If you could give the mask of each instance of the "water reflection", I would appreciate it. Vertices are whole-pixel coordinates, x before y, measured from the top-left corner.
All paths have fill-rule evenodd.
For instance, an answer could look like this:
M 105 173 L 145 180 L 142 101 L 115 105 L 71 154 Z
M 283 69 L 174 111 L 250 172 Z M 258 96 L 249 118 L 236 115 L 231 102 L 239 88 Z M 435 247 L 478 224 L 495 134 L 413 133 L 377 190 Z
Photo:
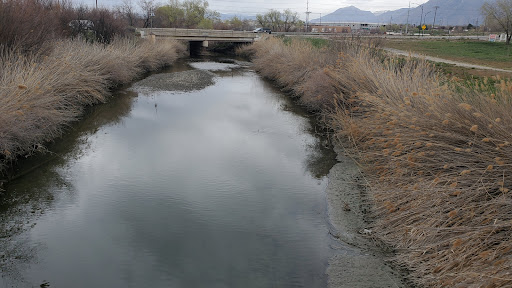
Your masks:
M 302 126 L 302 131 L 315 137 L 313 142 L 307 145 L 307 155 L 304 160 L 305 169 L 314 177 L 318 179 L 322 179 L 328 175 L 330 170 L 337 162 L 336 157 L 336 153 L 333 149 L 328 138 L 328 132 L 321 126 L 320 121 L 316 115 L 309 112 L 301 106 L 296 105 L 290 97 L 283 97 L 281 100 L 280 108 L 284 111 L 290 112 L 294 114 L 308 119 L 307 124 Z M 273 89 L 277 91 L 275 87 L 266 80 L 264 85 L 268 85 L 268 89 Z
M 336 154 L 330 145 L 328 139 L 322 135 L 318 136 L 319 141 L 315 141 L 313 144 L 308 147 L 308 153 L 305 159 L 305 165 L 306 169 L 310 172 L 312 176 L 318 179 L 321 179 L 327 176 L 330 170 L 337 162 L 336 158 Z
M 13 180 L 7 185 L 6 190 L 0 197 L 0 269 L 2 276 L 12 278 L 16 281 L 23 282 L 21 270 L 32 262 L 41 244 L 31 242 L 28 238 L 23 236 L 36 226 L 38 219 L 49 210 L 55 209 L 54 203 L 55 199 L 65 195 L 71 202 L 75 201 L 75 191 L 73 183 L 66 168 L 70 159 L 77 159 L 87 153 L 90 139 L 101 127 L 120 124 L 123 118 L 130 112 L 136 93 L 129 91 L 120 91 L 108 103 L 88 108 L 82 120 L 73 124 L 64 136 L 47 145 L 47 153 L 30 157 L 19 162 L 15 169 Z
M 305 112 L 295 106 L 275 88 L 251 71 L 234 67 L 215 72 L 218 78 L 215 84 L 200 91 L 170 93 L 163 90 L 137 97 L 129 92 L 104 105 L 94 107 L 85 120 L 77 124 L 66 137 L 51 146 L 50 162 L 10 184 L 1 206 L 1 222 L 6 232 L 0 243 L 6 252 L 0 283 L 15 284 L 23 283 L 12 271 L 17 270 L 29 286 L 45 283 L 60 287 L 326 287 L 324 271 L 329 256 L 324 187 L 330 161 L 321 140 L 308 133 L 312 128 L 311 122 L 302 116 Z M 196 63 L 196 69 L 212 69 Z M 282 107 L 293 107 L 294 112 L 284 111 Z
M 68 153 L 75 153 L 73 157 L 77 158 L 84 149 L 75 149 L 79 146 L 87 143 L 88 137 L 96 133 L 100 127 L 119 124 L 122 120 L 131 110 L 133 101 L 137 96 L 136 92 L 128 90 L 123 90 L 116 93 L 112 97 L 107 103 L 90 107 L 86 111 L 82 119 L 71 126 L 62 137 L 47 145 L 47 153 L 32 156 L 19 162 L 13 174 L 14 179 L 18 178 L 37 170 L 36 168 L 44 166 L 47 168 L 46 164 L 51 161 L 55 165 L 66 163 Z

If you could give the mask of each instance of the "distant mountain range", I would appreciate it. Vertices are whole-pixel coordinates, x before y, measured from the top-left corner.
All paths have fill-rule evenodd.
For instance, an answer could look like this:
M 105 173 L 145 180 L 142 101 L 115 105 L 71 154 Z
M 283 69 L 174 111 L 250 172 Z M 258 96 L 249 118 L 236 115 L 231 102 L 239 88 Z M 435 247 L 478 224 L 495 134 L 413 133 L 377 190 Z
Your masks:
M 484 19 L 480 9 L 487 0 L 431 0 L 421 5 L 410 9 L 404 8 L 392 11 L 380 12 L 373 13 L 369 11 L 361 10 L 353 6 L 342 8 L 320 18 L 311 20 L 312 23 L 329 22 L 357 22 L 380 23 L 407 24 L 407 22 L 412 25 L 428 24 L 433 25 L 435 15 L 435 26 L 445 26 L 466 25 L 471 24 L 475 26 L 483 24 Z
M 240 14 L 225 14 L 221 13 L 220 15 L 220 19 L 223 21 L 226 20 L 230 20 L 234 18 L 235 17 L 239 18 L 241 20 L 256 20 L 256 16 L 252 15 Z

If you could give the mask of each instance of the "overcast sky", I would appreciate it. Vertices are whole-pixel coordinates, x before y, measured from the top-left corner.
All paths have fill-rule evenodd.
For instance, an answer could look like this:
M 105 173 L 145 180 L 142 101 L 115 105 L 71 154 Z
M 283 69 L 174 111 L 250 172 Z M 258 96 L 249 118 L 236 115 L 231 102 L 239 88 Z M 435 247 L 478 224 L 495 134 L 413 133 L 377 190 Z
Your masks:
M 290 9 L 300 14 L 301 18 L 305 18 L 305 13 L 307 10 L 307 0 L 245 0 L 208 0 L 211 9 L 224 14 L 247 14 L 252 15 L 265 13 L 272 9 L 281 10 Z M 351 6 L 355 6 L 360 9 L 374 12 L 386 10 L 395 10 L 401 8 L 405 8 L 409 6 L 409 0 L 309 0 L 309 10 L 311 12 L 311 18 L 318 18 L 320 14 L 325 15 L 343 7 Z M 122 4 L 122 0 L 98 0 L 98 6 L 110 7 Z M 95 5 L 95 0 L 71 0 L 77 4 L 82 3 L 89 6 Z M 427 2 L 427 0 L 416 0 L 411 2 L 411 7 L 415 7 L 423 3 Z M 165 4 L 168 0 L 154 0 L 159 3 Z M 130 0 L 135 4 L 140 0 Z

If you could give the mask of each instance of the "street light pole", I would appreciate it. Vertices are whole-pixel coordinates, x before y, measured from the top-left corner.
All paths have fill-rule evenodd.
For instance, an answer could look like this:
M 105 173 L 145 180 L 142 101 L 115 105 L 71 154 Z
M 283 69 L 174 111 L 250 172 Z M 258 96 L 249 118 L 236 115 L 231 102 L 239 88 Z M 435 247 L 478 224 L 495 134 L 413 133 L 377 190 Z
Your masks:
M 424 22 L 427 22 L 426 21 L 426 18 L 429 13 L 433 11 L 429 11 L 425 14 L 424 18 Z M 425 25 L 427 24 L 423 23 L 422 27 L 423 26 L 427 26 Z M 424 29 L 423 31 L 423 36 L 424 34 Z M 422 28 L 423 30 L 423 27 Z
M 426 24 L 425 21 L 426 23 L 426 18 L 429 13 L 433 11 L 429 11 L 425 14 L 424 19 L 424 23 L 422 24 Z

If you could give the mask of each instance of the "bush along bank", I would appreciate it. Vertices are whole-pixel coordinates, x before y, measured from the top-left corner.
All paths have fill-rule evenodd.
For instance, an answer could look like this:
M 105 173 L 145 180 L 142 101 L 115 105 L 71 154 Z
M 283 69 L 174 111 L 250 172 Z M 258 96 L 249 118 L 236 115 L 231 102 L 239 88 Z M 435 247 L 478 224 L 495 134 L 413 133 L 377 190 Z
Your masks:
M 79 40 L 64 40 L 53 43 L 46 51 L 38 54 L 26 55 L 14 50 L 0 47 L 0 51 L 4 51 L 0 57 L 0 175 L 7 177 L 7 169 L 19 156 L 26 156 L 43 149 L 45 142 L 51 141 L 62 134 L 66 126 L 79 117 L 86 106 L 106 101 L 112 88 L 132 81 L 146 72 L 153 71 L 172 64 L 185 50 L 184 45 L 174 41 L 158 41 L 153 44 L 147 41 L 139 41 L 124 39 L 119 39 L 110 45 L 92 44 Z
M 254 44 L 250 49 L 256 69 L 264 76 L 274 80 L 280 85 L 293 92 L 300 102 L 322 113 L 338 144 L 346 146 L 361 167 L 369 184 L 369 197 L 373 204 L 373 231 L 377 237 L 396 250 L 396 261 L 409 269 L 410 279 L 419 286 L 432 287 L 512 287 L 512 193 L 512 100 L 512 83 L 497 79 L 493 94 L 467 88 L 451 82 L 438 73 L 432 65 L 422 60 L 385 57 L 370 45 L 352 41 L 334 43 L 318 50 L 306 41 L 297 40 L 286 43 L 278 39 L 269 39 Z

